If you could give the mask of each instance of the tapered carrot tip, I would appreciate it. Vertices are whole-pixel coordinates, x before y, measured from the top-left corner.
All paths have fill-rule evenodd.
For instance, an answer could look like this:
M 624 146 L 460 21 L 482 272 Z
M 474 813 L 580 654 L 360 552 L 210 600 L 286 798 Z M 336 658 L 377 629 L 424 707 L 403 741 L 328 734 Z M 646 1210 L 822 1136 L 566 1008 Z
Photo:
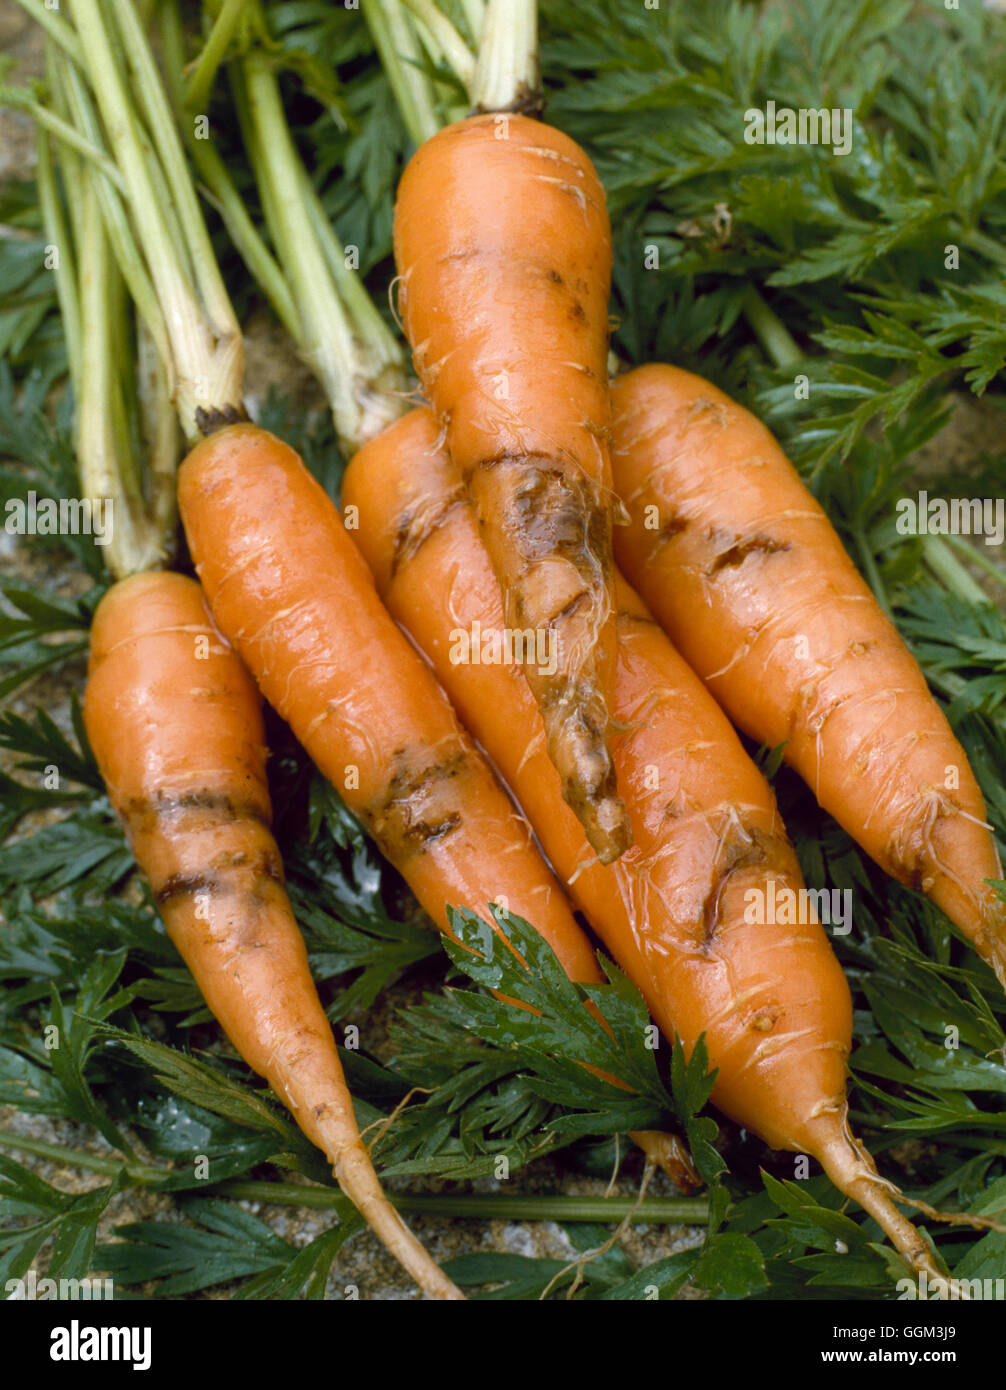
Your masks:
M 849 1132 L 847 1115 L 844 1111 L 835 1117 L 835 1124 L 822 1145 L 817 1146 L 815 1155 L 837 1189 L 858 1203 L 877 1223 L 916 1276 L 925 1274 L 931 1290 L 943 1298 L 954 1299 L 969 1297 L 938 1266 L 933 1252 L 913 1223 L 899 1211 L 895 1203 L 901 1195 L 897 1186 L 879 1176 L 871 1155 Z
M 687 1147 L 678 1136 L 664 1131 L 645 1130 L 629 1132 L 628 1137 L 642 1150 L 647 1162 L 661 1169 L 684 1195 L 689 1195 L 699 1190 L 703 1184 Z
M 429 1298 L 457 1300 L 463 1297 L 406 1226 L 383 1192 L 359 1132 L 332 1032 L 312 980 L 305 945 L 284 889 L 279 851 L 272 836 L 260 698 L 247 671 L 213 625 L 198 584 L 180 575 L 162 572 L 131 576 L 110 588 L 95 613 L 84 713 L 88 736 L 113 803 L 157 902 L 168 932 L 192 972 L 208 1006 L 248 1065 L 267 1079 L 304 1131 L 327 1155 L 344 1192 Z
M 319 1122 L 319 1135 L 333 1164 L 334 1176 L 374 1232 L 429 1298 L 444 1301 L 464 1301 L 466 1297 L 441 1269 L 392 1205 L 381 1185 L 364 1144 L 356 1137 L 350 1142 L 346 1141 L 345 1125 L 333 1111 L 330 1123 L 327 1114 Z

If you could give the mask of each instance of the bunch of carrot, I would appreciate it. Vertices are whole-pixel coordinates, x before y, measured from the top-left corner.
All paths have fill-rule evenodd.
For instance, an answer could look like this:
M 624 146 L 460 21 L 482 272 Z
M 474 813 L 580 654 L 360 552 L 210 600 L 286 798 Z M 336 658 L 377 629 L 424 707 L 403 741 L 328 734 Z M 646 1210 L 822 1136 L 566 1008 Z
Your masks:
M 599 968 L 564 887 L 643 994 L 656 1021 L 689 1052 L 705 1035 L 721 1108 L 776 1147 L 814 1154 L 838 1188 L 867 1209 L 913 1268 L 940 1282 L 936 1258 L 849 1127 L 845 1092 L 852 1012 L 848 987 L 819 922 L 751 922 L 750 899 L 803 883 L 772 794 L 728 723 L 785 752 L 823 804 L 890 874 L 928 894 L 1006 981 L 1006 908 L 988 881 L 1002 875 L 978 786 L 918 667 L 851 563 L 827 519 L 766 430 L 713 387 L 672 367 L 646 366 L 609 385 L 607 366 L 611 235 L 602 187 L 584 151 L 534 116 L 534 5 L 488 0 L 479 63 L 470 74 L 475 113 L 429 136 L 404 171 L 394 216 L 399 310 L 428 408 L 413 412 L 368 439 L 367 411 L 354 414 L 344 500 L 358 522 L 351 531 L 293 451 L 242 416 L 239 337 L 220 333 L 207 375 L 183 334 L 166 336 L 190 452 L 179 473 L 179 508 L 200 583 L 165 574 L 124 579 L 105 597 L 95 622 L 87 726 L 111 795 L 172 934 L 226 1032 L 330 1157 L 339 1180 L 395 1254 L 432 1296 L 458 1297 L 384 1198 L 358 1134 L 331 1034 L 313 989 L 271 834 L 256 684 L 446 932 L 448 904 L 481 911 L 499 897 L 538 928 L 574 981 L 596 982 Z M 95 0 L 77 0 L 75 15 L 110 143 L 140 199 L 149 193 L 120 119 L 127 104 Z M 453 661 L 453 637 L 475 625 L 545 638 L 550 657 L 515 668 Z M 317 363 L 336 359 L 304 282 L 289 308 Z M 269 74 L 253 64 L 243 74 L 248 125 L 270 112 Z M 116 19 L 137 71 L 144 51 L 129 15 Z M 505 93 L 488 55 L 517 51 Z M 521 808 L 514 807 L 474 740 L 485 750 Z

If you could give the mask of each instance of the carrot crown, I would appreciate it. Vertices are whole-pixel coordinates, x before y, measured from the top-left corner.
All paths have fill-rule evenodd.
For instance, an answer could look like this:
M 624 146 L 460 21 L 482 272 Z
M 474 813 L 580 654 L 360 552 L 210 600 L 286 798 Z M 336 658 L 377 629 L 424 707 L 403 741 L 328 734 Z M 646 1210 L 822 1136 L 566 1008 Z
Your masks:
M 363 0 L 363 9 L 408 132 L 417 147 L 439 129 L 469 113 L 457 107 L 449 87 L 428 77 L 428 68 L 447 68 L 465 91 L 472 110 L 482 112 L 537 108 L 540 102 L 536 0 L 464 0 L 463 9 L 471 44 L 432 0 Z

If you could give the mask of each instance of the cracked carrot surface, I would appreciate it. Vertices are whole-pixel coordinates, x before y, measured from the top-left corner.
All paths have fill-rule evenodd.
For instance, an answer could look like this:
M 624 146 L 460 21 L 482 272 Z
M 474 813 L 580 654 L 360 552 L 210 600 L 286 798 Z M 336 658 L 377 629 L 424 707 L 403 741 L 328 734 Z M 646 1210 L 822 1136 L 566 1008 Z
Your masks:
M 982 795 L 967 759 L 915 660 L 851 561 L 832 525 L 768 430 L 758 420 L 705 380 L 671 366 L 649 365 L 629 373 L 613 384 L 615 482 L 631 520 L 614 539 L 618 561 L 680 650 L 736 724 L 750 736 L 773 747 L 785 743 L 785 757 L 811 787 L 819 802 L 890 875 L 930 896 L 1006 982 L 1006 907 L 984 880 L 1003 877 Z
M 372 833 L 382 852 L 399 870 L 439 928 L 447 930 L 447 903 L 486 914 L 487 901 L 501 900 L 541 931 L 573 978 L 594 979 L 596 964 L 589 944 L 533 842 L 529 828 L 462 727 L 428 667 L 398 629 L 376 593 L 370 572 L 350 539 L 335 506 L 292 449 L 254 425 L 237 425 L 214 434 L 191 451 L 180 472 L 179 502 L 189 544 L 216 621 L 236 647 L 267 700 L 289 724 L 310 756 Z

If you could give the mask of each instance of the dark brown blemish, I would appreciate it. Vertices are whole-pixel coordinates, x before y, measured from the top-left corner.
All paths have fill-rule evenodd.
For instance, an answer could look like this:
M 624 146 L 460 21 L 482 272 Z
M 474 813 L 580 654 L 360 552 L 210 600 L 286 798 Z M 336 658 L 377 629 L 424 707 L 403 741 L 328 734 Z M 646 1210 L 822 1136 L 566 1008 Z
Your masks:
M 175 898 L 200 893 L 217 893 L 221 886 L 219 880 L 212 874 L 174 874 L 169 877 L 154 896 L 158 906 L 163 906 Z
M 502 450 L 496 454 L 485 456 L 467 469 L 467 477 L 477 470 L 488 471 L 496 467 L 522 465 L 527 464 L 531 458 L 542 458 L 544 462 L 544 456 L 516 453 L 512 451 Z
M 654 534 L 654 547 L 662 546 L 686 530 L 689 524 L 688 519 L 678 513 L 674 513 Z
M 270 820 L 263 806 L 250 799 L 238 800 L 226 793 L 209 789 L 203 789 L 178 795 L 157 791 L 151 799 L 140 797 L 129 799 L 122 808 L 123 818 L 128 822 L 169 818 L 197 811 L 211 812 L 227 823 L 251 819 L 270 829 Z
M 721 849 L 714 871 L 713 881 L 702 905 L 702 950 L 707 953 L 714 942 L 720 922 L 719 914 L 722 895 L 730 878 L 737 870 L 765 863 L 771 850 L 780 846 L 779 838 L 768 834 L 757 827 L 747 827 L 742 824 L 732 828 Z
M 443 837 L 457 828 L 461 823 L 461 812 L 452 812 L 436 821 L 422 820 L 413 822 L 408 828 L 404 837 L 408 843 L 413 843 L 424 848 L 432 842 Z
M 282 885 L 284 881 L 284 872 L 281 858 L 278 853 L 270 850 L 266 852 L 259 868 L 259 875 Z
M 176 898 L 204 893 L 216 895 L 234 890 L 234 878 L 226 873 L 227 869 L 247 868 L 247 855 L 236 855 L 229 864 L 215 862 L 215 867 L 223 871 L 203 874 L 172 874 L 155 894 L 156 903 L 162 907 Z M 284 885 L 284 875 L 281 859 L 275 850 L 266 850 L 250 872 L 253 877 L 251 892 L 253 896 L 261 897 L 261 885 L 266 881 Z
M 391 778 L 382 797 L 363 813 L 375 836 L 393 862 L 396 850 L 422 851 L 435 841 L 451 833 L 462 824 L 462 813 L 453 807 L 457 797 L 449 792 L 449 787 L 469 763 L 469 751 L 462 749 L 442 761 L 416 770 L 402 766 Z M 401 749 L 393 756 L 400 761 L 407 759 L 409 750 Z M 448 805 L 438 808 L 434 800 L 439 796 L 446 796 Z
M 528 474 L 506 504 L 505 525 L 508 520 L 519 539 L 522 556 L 531 564 L 558 554 L 579 566 L 590 552 L 600 557 L 599 543 L 606 539 L 610 530 L 606 513 L 597 506 L 593 487 L 589 480 L 571 478 L 560 469 L 553 466 L 537 466 L 524 460 Z
M 435 507 L 418 513 L 402 512 L 396 522 L 391 567 L 392 578 L 408 563 L 412 561 L 422 547 L 443 525 L 451 513 L 459 507 L 467 504 L 468 498 L 464 487 L 460 483 L 436 503 Z
M 195 411 L 195 422 L 203 436 L 207 437 L 225 427 L 240 423 L 248 423 L 250 418 L 243 403 L 207 410 L 198 406 Z
M 523 115 L 531 119 L 541 119 L 547 106 L 543 90 L 539 87 L 531 87 L 523 81 L 518 86 L 517 93 L 513 101 L 504 107 L 490 110 L 481 106 L 473 107 L 470 114 L 474 116 L 492 114 L 516 114 Z
M 770 555 L 791 549 L 790 543 L 777 541 L 767 535 L 759 535 L 738 540 L 726 550 L 718 554 L 706 570 L 707 575 L 712 576 L 727 568 L 738 568 L 753 554 Z

